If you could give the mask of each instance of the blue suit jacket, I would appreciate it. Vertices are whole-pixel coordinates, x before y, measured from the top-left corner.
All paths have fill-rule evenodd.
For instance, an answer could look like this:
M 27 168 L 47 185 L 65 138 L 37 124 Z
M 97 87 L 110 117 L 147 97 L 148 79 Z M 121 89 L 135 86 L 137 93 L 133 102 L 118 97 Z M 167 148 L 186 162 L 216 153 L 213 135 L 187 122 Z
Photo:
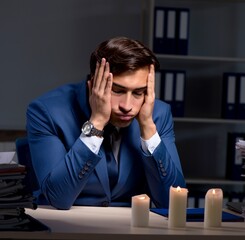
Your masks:
M 49 92 L 35 100 L 28 106 L 27 113 L 27 130 L 33 164 L 40 186 L 40 191 L 45 197 L 48 202 L 55 207 L 61 209 L 68 209 L 73 205 L 116 206 L 121 206 L 130 205 L 131 197 L 138 194 L 144 193 L 148 194 L 157 207 L 168 207 L 169 189 L 170 186 L 180 186 L 184 187 L 185 183 L 178 154 L 176 149 L 173 128 L 173 123 L 169 105 L 161 101 L 156 100 L 154 108 L 153 118 L 159 134 L 161 138 L 161 142 L 152 155 L 145 154 L 141 148 L 139 124 L 135 119 L 131 125 L 122 131 L 122 137 L 119 154 L 120 163 L 119 166 L 119 177 L 118 184 L 110 191 L 104 147 L 103 143 L 97 156 L 80 140 L 81 127 L 90 117 L 91 112 L 88 101 L 86 82 L 84 81 L 78 84 L 69 84 Z

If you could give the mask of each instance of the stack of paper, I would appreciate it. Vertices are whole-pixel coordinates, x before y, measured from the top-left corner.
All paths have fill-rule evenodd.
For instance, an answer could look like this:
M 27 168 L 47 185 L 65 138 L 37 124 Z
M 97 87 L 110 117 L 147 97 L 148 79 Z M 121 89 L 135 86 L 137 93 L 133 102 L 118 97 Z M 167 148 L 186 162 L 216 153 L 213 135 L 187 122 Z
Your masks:
M 37 207 L 34 202 L 34 198 L 31 193 L 27 191 L 24 181 L 26 174 L 26 170 L 25 166 L 14 163 L 1 163 L 0 166 L 0 229 L 6 229 L 4 230 L 10 229 L 12 230 L 20 228 L 25 228 L 25 224 L 29 224 L 30 221 L 25 213 L 25 208 L 37 209 Z

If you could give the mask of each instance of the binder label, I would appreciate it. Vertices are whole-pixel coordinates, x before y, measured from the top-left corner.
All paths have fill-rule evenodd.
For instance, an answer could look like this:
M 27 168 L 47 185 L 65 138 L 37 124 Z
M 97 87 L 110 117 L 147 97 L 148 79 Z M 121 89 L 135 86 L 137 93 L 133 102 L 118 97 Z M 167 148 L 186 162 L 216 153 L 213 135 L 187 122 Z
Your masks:
M 227 99 L 227 103 L 233 103 L 231 104 L 235 103 L 235 99 L 236 83 L 235 85 L 236 81 L 236 77 L 234 76 L 229 76 L 228 80 Z
M 242 76 L 240 79 L 240 99 L 239 103 L 241 104 L 245 104 L 245 76 Z
M 175 100 L 178 101 L 183 101 L 184 99 L 184 83 L 185 79 L 183 78 L 185 78 L 183 73 L 177 73 L 176 78 L 176 91 Z
M 186 40 L 188 37 L 188 15 L 189 15 L 187 11 L 182 11 L 180 14 L 180 23 L 179 34 L 179 38 L 182 39 Z
M 155 37 L 158 38 L 163 38 L 164 36 L 164 11 L 162 10 L 157 10 L 156 13 L 156 21 L 155 28 L 156 26 L 155 33 Z
M 167 30 L 167 38 L 170 38 L 174 39 L 175 37 L 176 21 L 176 12 L 171 10 L 172 11 L 168 11 L 168 15 Z
M 165 90 L 164 94 L 165 98 L 164 96 L 165 101 L 172 101 L 173 97 L 173 79 L 174 81 L 173 76 L 174 78 L 173 73 L 166 73 L 165 78 Z
M 156 71 L 155 74 L 155 98 L 160 98 L 161 94 L 161 73 L 160 71 Z

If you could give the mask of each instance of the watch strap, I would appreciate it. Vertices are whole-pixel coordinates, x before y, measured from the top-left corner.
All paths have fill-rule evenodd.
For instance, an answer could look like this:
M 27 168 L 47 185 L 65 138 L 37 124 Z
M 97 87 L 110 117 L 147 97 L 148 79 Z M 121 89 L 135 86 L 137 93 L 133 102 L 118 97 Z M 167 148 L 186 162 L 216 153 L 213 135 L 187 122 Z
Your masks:
M 90 137 L 91 136 L 103 137 L 104 131 L 103 130 L 99 130 L 94 127 L 93 126 L 90 133 Z

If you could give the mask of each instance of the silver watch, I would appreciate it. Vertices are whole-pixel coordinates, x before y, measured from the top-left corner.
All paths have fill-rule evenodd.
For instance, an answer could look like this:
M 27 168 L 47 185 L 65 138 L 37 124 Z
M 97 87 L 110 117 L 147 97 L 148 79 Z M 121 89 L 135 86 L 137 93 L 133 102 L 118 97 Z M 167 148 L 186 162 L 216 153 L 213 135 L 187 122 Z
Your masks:
M 95 128 L 93 124 L 89 121 L 86 121 L 83 125 L 81 129 L 82 133 L 87 136 L 92 136 L 103 137 L 103 135 L 104 131 L 103 130 L 99 130 Z

